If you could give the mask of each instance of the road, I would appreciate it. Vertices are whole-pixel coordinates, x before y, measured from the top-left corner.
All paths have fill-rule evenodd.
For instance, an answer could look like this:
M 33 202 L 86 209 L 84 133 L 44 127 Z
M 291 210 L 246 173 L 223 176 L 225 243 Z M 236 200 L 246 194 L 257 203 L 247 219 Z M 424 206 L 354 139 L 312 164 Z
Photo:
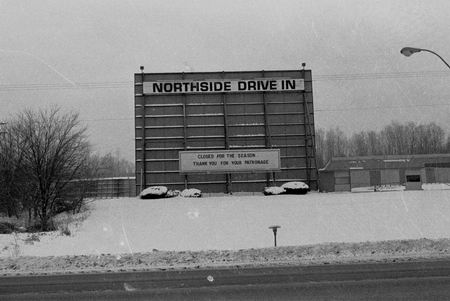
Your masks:
M 303 266 L 281 267 L 247 268 L 208 269 L 173 271 L 102 273 L 36 276 L 13 276 L 0 278 L 0 300 L 156 300 L 450 300 L 450 260 L 447 261 L 420 261 L 410 262 Z

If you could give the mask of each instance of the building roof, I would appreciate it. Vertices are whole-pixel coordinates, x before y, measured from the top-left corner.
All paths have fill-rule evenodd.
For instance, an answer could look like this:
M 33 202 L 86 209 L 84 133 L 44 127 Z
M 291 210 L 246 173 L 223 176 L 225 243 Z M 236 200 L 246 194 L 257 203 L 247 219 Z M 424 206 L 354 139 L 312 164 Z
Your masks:
M 353 169 L 365 169 L 369 170 L 384 169 L 410 169 L 437 166 L 447 166 L 450 162 L 450 154 L 426 154 L 422 155 L 400 155 L 378 156 L 345 157 L 333 157 L 321 171 L 335 171 Z

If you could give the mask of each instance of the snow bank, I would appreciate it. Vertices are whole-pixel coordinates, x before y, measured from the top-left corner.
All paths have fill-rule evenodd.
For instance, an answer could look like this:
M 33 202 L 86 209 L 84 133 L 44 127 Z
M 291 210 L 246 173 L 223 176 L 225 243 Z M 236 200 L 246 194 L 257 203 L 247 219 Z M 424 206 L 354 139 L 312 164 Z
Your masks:
M 89 272 L 95 271 L 100 272 L 181 269 L 193 269 L 219 267 L 274 266 L 284 266 L 318 264 L 329 264 L 357 262 L 368 262 L 407 261 L 426 258 L 431 259 L 448 259 L 450 255 L 450 239 L 431 240 L 425 239 L 414 240 L 352 243 L 333 243 L 292 247 L 284 247 L 227 251 L 170 252 L 162 251 L 156 251 L 145 253 L 123 254 L 119 255 L 105 254 L 85 256 L 41 257 L 24 257 L 0 259 L 0 275 L 23 274 Z
M 425 190 L 450 190 L 450 183 L 432 183 L 428 184 L 422 184 L 422 189 Z
M 297 195 L 263 196 L 234 196 L 191 198 L 156 199 L 151 202 L 137 198 L 103 199 L 93 202 L 91 213 L 77 229 L 73 229 L 69 235 L 61 235 L 59 231 L 39 234 L 39 240 L 33 239 L 23 232 L 15 236 L 7 234 L 0 235 L 0 257 L 11 257 L 17 244 L 20 256 L 40 256 L 120 254 L 144 253 L 154 249 L 171 251 L 232 250 L 273 247 L 273 235 L 268 226 L 276 224 L 282 227 L 277 234 L 278 246 L 306 245 L 333 242 L 348 242 L 398 240 L 426 238 L 431 239 L 450 238 L 450 190 L 424 190 L 422 191 L 396 191 L 377 193 L 310 193 L 301 197 Z

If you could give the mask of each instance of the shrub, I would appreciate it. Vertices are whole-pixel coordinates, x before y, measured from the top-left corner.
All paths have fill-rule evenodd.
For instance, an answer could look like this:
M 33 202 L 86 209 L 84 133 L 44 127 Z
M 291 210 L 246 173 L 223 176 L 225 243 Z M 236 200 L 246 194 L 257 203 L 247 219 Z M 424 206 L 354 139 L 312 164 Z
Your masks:
M 61 235 L 65 235 L 70 236 L 81 224 L 88 216 L 89 214 L 89 210 L 85 209 L 85 211 L 75 214 L 64 212 L 59 214 L 52 219 L 52 223 L 55 229 L 59 231 Z
M 15 224 L 8 222 L 0 222 L 0 234 L 10 234 L 19 230 L 19 229 Z

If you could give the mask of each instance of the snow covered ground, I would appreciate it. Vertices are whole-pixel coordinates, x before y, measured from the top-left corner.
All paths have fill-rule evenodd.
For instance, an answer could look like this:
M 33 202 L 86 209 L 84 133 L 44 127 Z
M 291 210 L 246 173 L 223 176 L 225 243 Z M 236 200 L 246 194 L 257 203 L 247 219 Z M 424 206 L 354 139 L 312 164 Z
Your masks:
M 142 252 L 150 252 L 155 249 L 173 251 L 194 250 L 231 250 L 273 247 L 273 233 L 268 227 L 272 225 L 280 225 L 277 235 L 278 246 L 306 245 L 330 242 L 359 242 L 427 238 L 431 239 L 450 238 L 450 190 L 438 189 L 429 189 L 421 191 L 397 191 L 354 193 L 309 193 L 305 195 L 253 196 L 233 196 L 194 198 L 178 198 L 143 200 L 136 198 L 104 199 L 98 200 L 91 204 L 91 213 L 79 227 L 73 227 L 70 236 L 63 235 L 58 232 L 52 232 L 38 235 L 38 239 L 30 239 L 30 234 L 0 235 L 0 257 L 23 256 L 51 256 L 93 254 L 120 254 Z

